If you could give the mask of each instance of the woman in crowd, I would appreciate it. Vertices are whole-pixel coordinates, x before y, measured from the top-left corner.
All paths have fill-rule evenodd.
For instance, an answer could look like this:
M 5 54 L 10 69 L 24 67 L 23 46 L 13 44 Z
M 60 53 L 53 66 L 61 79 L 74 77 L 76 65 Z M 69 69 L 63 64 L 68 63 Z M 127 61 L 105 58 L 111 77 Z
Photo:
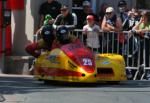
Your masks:
M 138 24 L 133 27 L 133 30 L 136 31 L 137 34 L 141 37 L 142 37 L 142 39 L 140 43 L 141 43 L 141 51 L 140 49 L 141 53 L 141 57 L 143 53 L 144 48 L 145 50 L 145 60 L 142 58 L 141 59 L 141 64 L 144 63 L 143 61 L 145 61 L 145 64 L 146 62 L 145 66 L 148 67 L 150 65 L 149 62 L 150 46 L 149 48 L 150 42 L 149 37 L 150 37 L 148 32 L 150 32 L 150 21 L 148 17 L 148 13 L 145 11 L 144 10 L 141 14 L 141 18 Z M 143 48 L 144 43 L 143 45 L 144 41 L 142 40 L 145 40 L 145 45 Z

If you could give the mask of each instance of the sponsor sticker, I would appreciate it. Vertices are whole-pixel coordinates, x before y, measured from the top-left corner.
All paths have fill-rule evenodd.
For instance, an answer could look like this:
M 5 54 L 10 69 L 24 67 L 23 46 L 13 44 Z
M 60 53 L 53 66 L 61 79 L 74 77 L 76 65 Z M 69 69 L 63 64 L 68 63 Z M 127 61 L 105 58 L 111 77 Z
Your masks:
M 57 55 L 51 55 L 46 58 L 52 63 L 56 64 L 60 64 L 59 58 L 61 58 Z
M 108 61 L 103 61 L 102 64 L 107 65 L 111 63 Z

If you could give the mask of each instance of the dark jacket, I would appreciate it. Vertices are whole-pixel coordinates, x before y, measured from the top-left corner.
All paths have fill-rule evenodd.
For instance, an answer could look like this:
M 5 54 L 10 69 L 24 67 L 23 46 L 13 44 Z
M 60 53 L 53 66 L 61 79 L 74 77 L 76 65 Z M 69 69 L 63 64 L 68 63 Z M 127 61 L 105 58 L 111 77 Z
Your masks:
M 76 27 L 77 23 L 77 17 L 75 13 L 71 13 L 73 14 L 69 13 L 65 18 L 62 14 L 59 14 L 56 18 L 55 22 L 54 23 L 54 27 L 56 28 L 61 25 L 65 25 L 68 29 L 74 29 Z

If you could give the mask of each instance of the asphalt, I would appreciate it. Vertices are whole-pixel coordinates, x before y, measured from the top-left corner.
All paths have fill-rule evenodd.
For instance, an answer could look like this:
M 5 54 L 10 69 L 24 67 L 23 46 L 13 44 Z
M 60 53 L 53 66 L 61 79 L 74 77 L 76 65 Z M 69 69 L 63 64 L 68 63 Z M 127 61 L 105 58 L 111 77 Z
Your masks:
M 25 103 L 23 102 L 27 99 L 26 95 L 22 95 L 20 91 L 24 92 L 23 91 L 24 89 L 22 88 L 28 86 L 28 85 L 34 81 L 35 81 L 32 75 L 23 75 L 7 74 L 2 74 L 1 72 L 0 77 L 0 102 L 5 103 Z
M 0 74 L 0 103 L 64 103 L 68 102 L 73 103 L 120 103 L 149 103 L 150 99 L 150 81 L 142 80 L 144 81 L 139 81 L 137 80 L 133 81 L 129 81 L 117 84 L 118 85 L 97 84 L 99 85 L 74 85 L 54 84 L 46 85 L 41 81 L 36 81 L 32 75 L 20 75 Z

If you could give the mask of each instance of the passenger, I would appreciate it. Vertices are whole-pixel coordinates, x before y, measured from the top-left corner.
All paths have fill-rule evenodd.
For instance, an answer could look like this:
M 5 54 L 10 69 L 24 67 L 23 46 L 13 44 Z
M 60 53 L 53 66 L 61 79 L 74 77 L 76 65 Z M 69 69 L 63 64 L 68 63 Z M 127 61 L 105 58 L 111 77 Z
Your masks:
M 69 33 L 69 29 L 65 26 L 61 25 L 63 26 L 59 26 L 56 31 L 56 38 L 53 43 L 52 48 L 52 49 L 59 48 L 64 45 L 70 43 L 80 43 L 79 39 L 72 34 Z
M 45 16 L 49 14 L 50 15 L 51 15 L 53 19 L 50 21 L 48 21 L 52 23 L 51 24 L 53 23 L 58 14 L 60 14 L 60 12 L 61 4 L 58 2 L 54 0 L 47 0 L 47 1 L 43 3 L 40 7 L 39 11 L 40 17 L 40 21 L 39 28 L 43 25 L 44 19 Z
M 99 52 L 100 45 L 99 36 L 100 32 L 100 28 L 97 24 L 96 26 L 95 20 L 93 15 L 88 15 L 86 19 L 87 21 L 87 26 L 86 24 L 83 28 L 84 42 L 85 45 L 86 43 L 86 46 L 92 50 L 94 52 Z
M 25 49 L 27 53 L 35 57 L 36 58 L 38 58 L 40 56 L 41 52 L 41 50 L 51 50 L 52 45 L 53 41 L 55 38 L 55 32 L 53 27 L 51 26 L 53 25 L 49 25 L 47 26 L 43 26 L 43 28 L 41 30 L 39 34 L 40 34 L 42 38 L 40 39 L 36 42 L 30 43 L 32 44 L 27 45 Z
M 69 10 L 68 6 L 64 5 L 61 7 L 61 14 L 59 14 L 56 18 L 56 20 L 55 20 L 53 25 L 55 29 L 56 28 L 60 26 L 64 25 L 69 29 L 74 29 L 77 25 L 77 17 L 75 13 L 71 13 Z

